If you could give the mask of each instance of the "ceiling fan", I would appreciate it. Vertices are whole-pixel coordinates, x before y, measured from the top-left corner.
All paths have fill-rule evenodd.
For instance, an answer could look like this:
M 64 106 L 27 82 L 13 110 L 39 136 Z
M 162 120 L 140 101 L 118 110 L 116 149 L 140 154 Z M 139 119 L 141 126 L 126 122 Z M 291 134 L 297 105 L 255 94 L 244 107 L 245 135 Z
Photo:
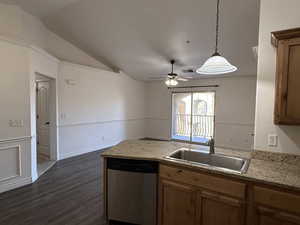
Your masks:
M 167 75 L 165 82 L 166 85 L 169 86 L 174 86 L 178 85 L 178 81 L 189 81 L 187 80 L 193 78 L 191 77 L 183 77 L 179 75 L 174 72 L 174 68 L 175 60 L 171 60 L 170 63 L 172 68 L 171 72 Z M 156 78 L 152 78 L 152 80 L 157 79 L 161 80 L 165 78 L 166 77 L 154 77 Z

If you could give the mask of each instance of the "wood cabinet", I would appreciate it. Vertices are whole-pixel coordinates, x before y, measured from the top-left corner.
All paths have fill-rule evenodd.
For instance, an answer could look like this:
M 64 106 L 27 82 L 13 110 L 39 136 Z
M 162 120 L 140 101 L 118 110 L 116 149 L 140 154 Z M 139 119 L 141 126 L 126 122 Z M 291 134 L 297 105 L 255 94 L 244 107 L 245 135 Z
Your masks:
M 190 186 L 176 183 L 170 181 L 162 180 L 160 186 L 161 184 L 161 224 L 166 225 L 183 225 L 181 224 L 190 225 L 196 225 L 196 199 L 197 197 L 196 190 Z
M 199 202 L 198 210 L 200 211 L 199 216 L 200 216 L 198 225 L 220 225 L 218 224 L 227 225 L 240 225 L 244 224 L 245 218 L 244 214 L 245 210 L 244 205 L 241 200 L 236 199 L 229 197 L 224 196 L 219 194 L 206 191 L 199 192 L 199 198 L 198 204 Z
M 299 225 L 300 223 L 300 219 L 299 217 L 292 214 L 283 212 L 280 210 L 275 210 L 271 208 L 262 207 L 258 207 L 256 208 L 257 212 L 257 225 Z
M 159 225 L 256 225 L 300 225 L 300 197 L 299 192 L 293 192 L 281 191 L 250 182 L 241 182 L 235 179 L 228 178 L 203 172 L 199 172 L 192 170 L 174 166 L 162 165 L 160 167 L 159 179 L 160 181 L 159 190 Z
M 245 185 L 241 183 L 221 178 L 199 173 L 184 169 L 179 169 L 175 167 L 171 167 L 162 165 L 160 168 L 160 194 L 159 198 L 160 206 L 160 216 L 159 220 L 161 225 L 213 225 L 244 225 L 245 217 L 245 206 L 244 202 L 245 192 Z M 183 180 L 184 184 L 181 183 Z
M 300 28 L 295 29 L 280 31 L 272 33 L 272 43 L 277 49 L 276 83 L 275 104 L 274 120 L 275 124 L 292 125 L 300 125 L 300 106 L 299 102 L 300 90 L 300 46 Z
M 256 217 L 256 224 L 259 225 L 300 225 L 300 196 L 293 194 L 284 192 L 276 191 L 267 188 L 259 187 L 254 187 L 254 197 Z

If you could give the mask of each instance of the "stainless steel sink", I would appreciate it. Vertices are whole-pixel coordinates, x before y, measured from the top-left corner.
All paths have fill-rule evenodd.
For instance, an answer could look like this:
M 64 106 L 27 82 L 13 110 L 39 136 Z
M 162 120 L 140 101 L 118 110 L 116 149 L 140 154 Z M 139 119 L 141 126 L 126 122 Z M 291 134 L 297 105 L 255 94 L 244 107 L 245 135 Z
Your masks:
M 166 158 L 178 161 L 185 162 L 193 163 L 193 164 L 217 168 L 221 170 L 232 172 L 239 173 L 241 174 L 246 172 L 248 168 L 249 164 L 249 160 L 237 157 L 231 157 L 219 154 L 209 154 L 209 153 L 197 150 L 181 149 L 180 149 L 167 156 Z

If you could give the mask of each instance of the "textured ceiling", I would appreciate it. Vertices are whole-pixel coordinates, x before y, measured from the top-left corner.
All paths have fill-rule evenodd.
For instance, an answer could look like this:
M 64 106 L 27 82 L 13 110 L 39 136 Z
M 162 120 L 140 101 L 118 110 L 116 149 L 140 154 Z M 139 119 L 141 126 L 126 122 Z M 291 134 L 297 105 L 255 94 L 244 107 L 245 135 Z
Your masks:
M 43 18 L 49 16 L 62 9 L 69 5 L 78 1 L 80 0 L 0 0 L 0 2 L 5 3 L 17 4 L 23 8 L 23 9 L 32 14 L 39 17 L 39 18 Z
M 121 70 L 137 79 L 146 80 L 151 77 L 160 76 L 168 73 L 170 69 L 168 61 L 173 58 L 179 61 L 175 70 L 180 71 L 185 68 L 197 68 L 213 53 L 215 29 L 215 9 L 216 1 L 212 0 L 81 0 L 15 0 L 26 10 L 42 18 L 49 28 L 96 58 L 110 66 Z M 258 44 L 259 0 L 221 0 L 220 53 L 240 69 L 232 75 L 256 75 L 256 61 L 253 55 L 252 47 Z M 194 78 L 200 75 L 193 74 Z

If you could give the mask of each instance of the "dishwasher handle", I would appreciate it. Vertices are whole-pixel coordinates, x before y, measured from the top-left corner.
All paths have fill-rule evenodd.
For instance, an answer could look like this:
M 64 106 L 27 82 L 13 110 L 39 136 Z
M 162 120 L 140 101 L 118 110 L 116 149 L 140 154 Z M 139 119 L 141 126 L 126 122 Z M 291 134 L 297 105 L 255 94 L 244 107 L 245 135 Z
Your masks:
M 107 161 L 107 167 L 108 169 L 124 171 L 142 173 L 158 173 L 158 163 L 153 161 L 141 160 L 124 159 L 114 158 L 108 158 Z

